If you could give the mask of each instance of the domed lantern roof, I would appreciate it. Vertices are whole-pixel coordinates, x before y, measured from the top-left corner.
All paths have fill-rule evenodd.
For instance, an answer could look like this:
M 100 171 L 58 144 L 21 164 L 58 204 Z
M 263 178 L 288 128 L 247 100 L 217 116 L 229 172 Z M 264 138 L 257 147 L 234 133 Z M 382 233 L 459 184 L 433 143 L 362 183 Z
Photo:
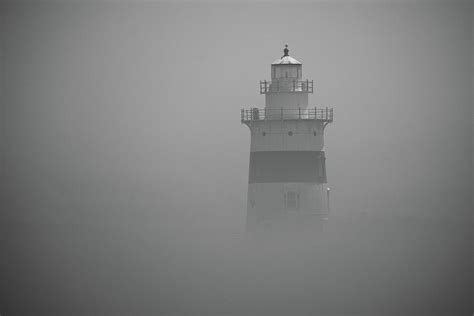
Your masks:
M 273 65 L 289 65 L 287 64 L 301 65 L 302 63 L 297 60 L 289 55 L 288 43 L 287 45 L 286 43 L 284 51 L 284 55 L 279 59 L 275 60 L 272 64 Z

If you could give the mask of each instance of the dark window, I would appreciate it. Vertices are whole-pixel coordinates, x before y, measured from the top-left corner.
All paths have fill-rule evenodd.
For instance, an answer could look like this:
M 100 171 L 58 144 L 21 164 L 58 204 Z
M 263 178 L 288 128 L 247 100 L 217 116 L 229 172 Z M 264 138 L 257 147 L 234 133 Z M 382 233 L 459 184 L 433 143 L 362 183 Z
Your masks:
M 317 136 L 317 132 L 315 130 L 313 134 L 315 136 Z
M 262 135 L 265 136 L 266 136 L 266 132 L 263 132 Z
M 288 134 L 289 136 L 293 136 L 293 132 L 291 131 L 289 131 Z
M 298 209 L 299 196 L 300 195 L 293 191 L 288 191 L 285 195 L 285 208 L 288 209 Z

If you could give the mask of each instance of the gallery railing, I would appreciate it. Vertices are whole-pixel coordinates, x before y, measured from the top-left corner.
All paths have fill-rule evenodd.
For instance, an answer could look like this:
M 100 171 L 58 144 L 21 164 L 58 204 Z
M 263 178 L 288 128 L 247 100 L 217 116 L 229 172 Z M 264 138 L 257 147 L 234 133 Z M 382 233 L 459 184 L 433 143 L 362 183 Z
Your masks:
M 333 121 L 334 116 L 333 109 L 328 107 L 324 108 L 318 108 L 314 107 L 316 108 L 304 109 L 299 108 L 295 109 L 257 109 L 259 108 L 243 109 L 241 111 L 241 123 L 248 123 L 253 121 L 272 120 L 317 120 L 329 123 Z
M 263 80 L 265 81 L 260 81 L 260 94 L 263 94 L 275 92 L 298 92 L 313 93 L 313 80 L 292 80 L 282 79 L 284 80 L 269 81 Z

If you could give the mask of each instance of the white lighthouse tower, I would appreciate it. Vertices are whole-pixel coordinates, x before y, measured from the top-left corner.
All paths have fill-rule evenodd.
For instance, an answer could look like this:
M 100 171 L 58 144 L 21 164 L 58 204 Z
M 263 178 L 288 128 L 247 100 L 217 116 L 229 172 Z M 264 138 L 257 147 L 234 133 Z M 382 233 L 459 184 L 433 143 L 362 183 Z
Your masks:
M 271 64 L 271 81 L 260 81 L 260 93 L 265 95 L 265 109 L 252 108 L 241 110 L 241 122 L 249 126 L 251 137 L 247 213 L 247 231 L 255 231 L 286 227 L 296 223 L 319 222 L 327 218 L 329 210 L 329 202 L 324 185 L 327 181 L 326 174 L 324 144 L 324 131 L 326 126 L 333 121 L 333 109 L 326 107 L 308 107 L 308 95 L 313 92 L 313 80 L 302 80 L 302 64 L 289 55 L 288 45 L 285 45 L 284 55 Z

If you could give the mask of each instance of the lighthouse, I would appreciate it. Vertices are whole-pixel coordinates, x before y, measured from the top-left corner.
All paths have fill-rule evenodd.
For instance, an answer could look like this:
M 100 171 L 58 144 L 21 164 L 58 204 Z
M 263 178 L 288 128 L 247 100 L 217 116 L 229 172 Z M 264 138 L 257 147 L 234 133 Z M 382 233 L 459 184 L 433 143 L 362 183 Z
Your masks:
M 283 56 L 271 63 L 271 80 L 260 81 L 260 94 L 265 95 L 265 108 L 241 109 L 241 122 L 249 127 L 251 135 L 249 173 L 248 180 L 247 211 L 246 226 L 248 231 L 280 230 L 286 227 L 299 227 L 305 223 L 323 223 L 329 214 L 329 188 L 327 187 L 326 162 L 324 147 L 324 134 L 326 126 L 333 121 L 333 108 L 309 106 L 308 97 L 314 92 L 312 80 L 302 79 L 302 63 L 289 55 L 288 45 L 284 45 Z

